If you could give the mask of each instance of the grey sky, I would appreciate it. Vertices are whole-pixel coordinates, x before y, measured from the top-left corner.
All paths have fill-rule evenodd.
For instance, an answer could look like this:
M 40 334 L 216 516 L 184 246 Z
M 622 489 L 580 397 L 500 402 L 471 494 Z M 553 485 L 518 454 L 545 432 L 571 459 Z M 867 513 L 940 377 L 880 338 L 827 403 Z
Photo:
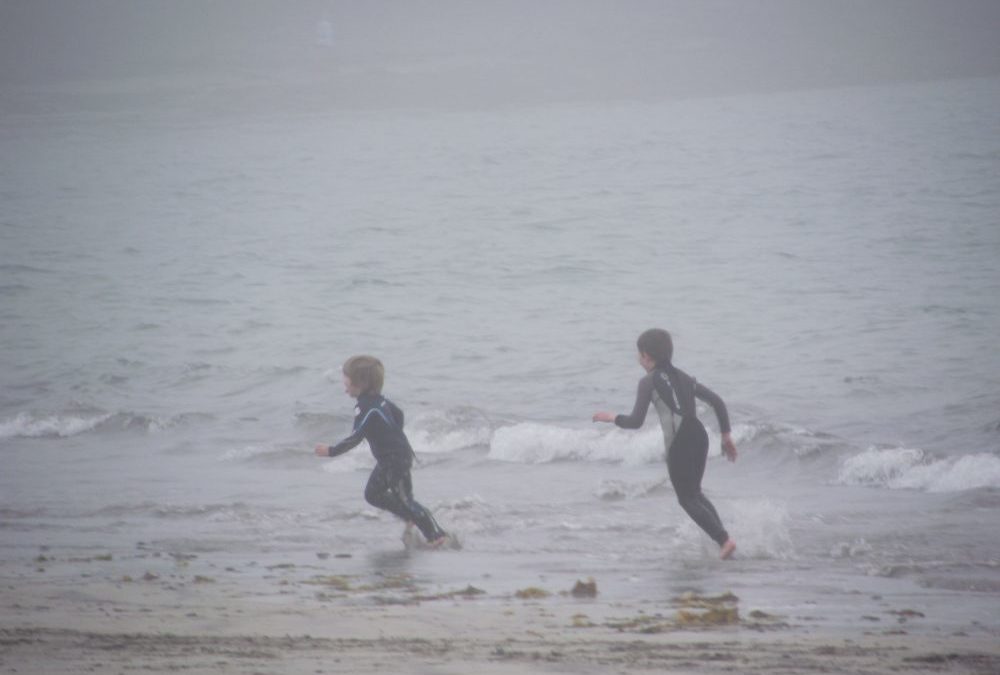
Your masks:
M 342 86 L 370 93 L 384 87 L 404 98 L 419 91 L 466 91 L 496 98 L 643 97 L 863 83 L 878 81 L 1000 74 L 1000 1 L 984 0 L 499 0 L 490 2 L 467 0 L 0 0 L 0 83 L 27 83 L 173 76 L 258 77 L 290 74 L 308 78 L 340 78 Z M 317 37 L 323 19 L 329 20 L 334 46 L 322 47 Z

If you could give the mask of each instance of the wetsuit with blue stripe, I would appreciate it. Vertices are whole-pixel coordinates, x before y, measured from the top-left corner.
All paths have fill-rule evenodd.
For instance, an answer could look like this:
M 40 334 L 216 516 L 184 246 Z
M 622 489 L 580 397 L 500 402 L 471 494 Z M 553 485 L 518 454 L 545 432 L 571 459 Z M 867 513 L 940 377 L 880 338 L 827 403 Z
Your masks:
M 721 433 L 730 433 L 730 422 L 725 404 L 719 396 L 670 363 L 659 364 L 640 381 L 633 411 L 628 415 L 616 415 L 615 424 L 621 428 L 638 429 L 643 423 L 649 406 L 652 402 L 659 415 L 667 447 L 666 458 L 669 476 L 681 506 L 688 514 L 713 540 L 722 546 L 729 537 L 714 506 L 702 492 L 701 483 L 706 466 L 709 442 L 707 434 L 696 413 L 696 398 L 709 403 L 715 411 Z
M 404 520 L 415 524 L 428 541 L 434 541 L 445 535 L 429 511 L 413 499 L 411 472 L 414 452 L 403 430 L 404 417 L 402 410 L 383 396 L 375 394 L 360 394 L 357 400 L 357 413 L 351 435 L 328 449 L 329 456 L 333 457 L 346 453 L 366 439 L 377 462 L 365 489 L 365 498 L 371 505 L 390 512 Z

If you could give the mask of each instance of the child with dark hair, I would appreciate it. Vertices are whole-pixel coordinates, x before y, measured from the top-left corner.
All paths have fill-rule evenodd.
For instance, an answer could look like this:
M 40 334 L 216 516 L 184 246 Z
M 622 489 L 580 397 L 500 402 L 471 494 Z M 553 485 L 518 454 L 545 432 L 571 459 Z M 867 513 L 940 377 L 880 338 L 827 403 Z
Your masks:
M 367 440 L 377 463 L 371 474 L 364 493 L 366 501 L 377 508 L 389 511 L 405 521 L 408 528 L 414 523 L 432 547 L 439 547 L 448 540 L 448 536 L 437 523 L 430 511 L 413 499 L 411 471 L 414 452 L 403 430 L 403 411 L 381 394 L 384 381 L 384 366 L 376 357 L 364 355 L 350 357 L 343 366 L 345 392 L 357 400 L 356 415 L 352 434 L 333 446 L 317 445 L 314 452 L 319 456 L 336 457 L 357 446 L 363 440 Z
M 736 461 L 737 450 L 731 438 L 729 418 L 725 404 L 719 396 L 672 364 L 673 347 L 671 335 L 664 329 L 651 329 L 642 333 L 637 341 L 639 363 L 648 373 L 640 380 L 635 405 L 629 415 L 600 412 L 593 414 L 593 421 L 613 423 L 622 428 L 637 429 L 643 424 L 650 402 L 656 408 L 664 435 L 669 476 L 681 506 L 695 522 L 721 547 L 720 558 L 728 559 L 736 548 L 713 505 L 701 491 L 701 482 L 705 471 L 709 444 L 707 434 L 696 414 L 696 398 L 706 401 L 714 409 L 722 436 L 722 449 L 729 461 Z

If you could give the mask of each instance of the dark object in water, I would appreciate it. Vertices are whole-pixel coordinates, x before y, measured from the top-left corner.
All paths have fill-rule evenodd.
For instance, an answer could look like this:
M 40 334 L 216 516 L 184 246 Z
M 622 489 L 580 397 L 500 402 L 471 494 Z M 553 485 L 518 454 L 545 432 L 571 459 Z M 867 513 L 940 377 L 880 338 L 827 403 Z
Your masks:
M 596 597 L 597 593 L 596 581 L 592 578 L 590 578 L 585 582 L 578 580 L 571 591 L 571 595 L 575 597 Z

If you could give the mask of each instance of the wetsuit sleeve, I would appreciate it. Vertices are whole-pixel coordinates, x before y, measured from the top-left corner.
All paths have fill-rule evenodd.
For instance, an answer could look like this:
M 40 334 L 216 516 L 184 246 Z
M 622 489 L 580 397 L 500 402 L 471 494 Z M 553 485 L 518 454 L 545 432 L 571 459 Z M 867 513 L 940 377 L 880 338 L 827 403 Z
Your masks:
M 351 435 L 332 446 L 329 446 L 328 453 L 330 457 L 335 457 L 345 453 L 358 445 L 365 437 L 363 427 L 360 427 L 351 434 Z
M 714 410 L 718 420 L 720 433 L 728 433 L 731 431 L 730 422 L 726 406 L 721 398 L 711 390 L 703 385 L 695 381 L 695 396 L 711 405 Z
M 651 400 L 653 387 L 652 378 L 647 376 L 641 379 L 639 383 L 636 399 L 632 412 L 628 415 L 620 414 L 615 417 L 615 423 L 618 427 L 630 429 L 636 429 L 641 427 L 645 419 Z

